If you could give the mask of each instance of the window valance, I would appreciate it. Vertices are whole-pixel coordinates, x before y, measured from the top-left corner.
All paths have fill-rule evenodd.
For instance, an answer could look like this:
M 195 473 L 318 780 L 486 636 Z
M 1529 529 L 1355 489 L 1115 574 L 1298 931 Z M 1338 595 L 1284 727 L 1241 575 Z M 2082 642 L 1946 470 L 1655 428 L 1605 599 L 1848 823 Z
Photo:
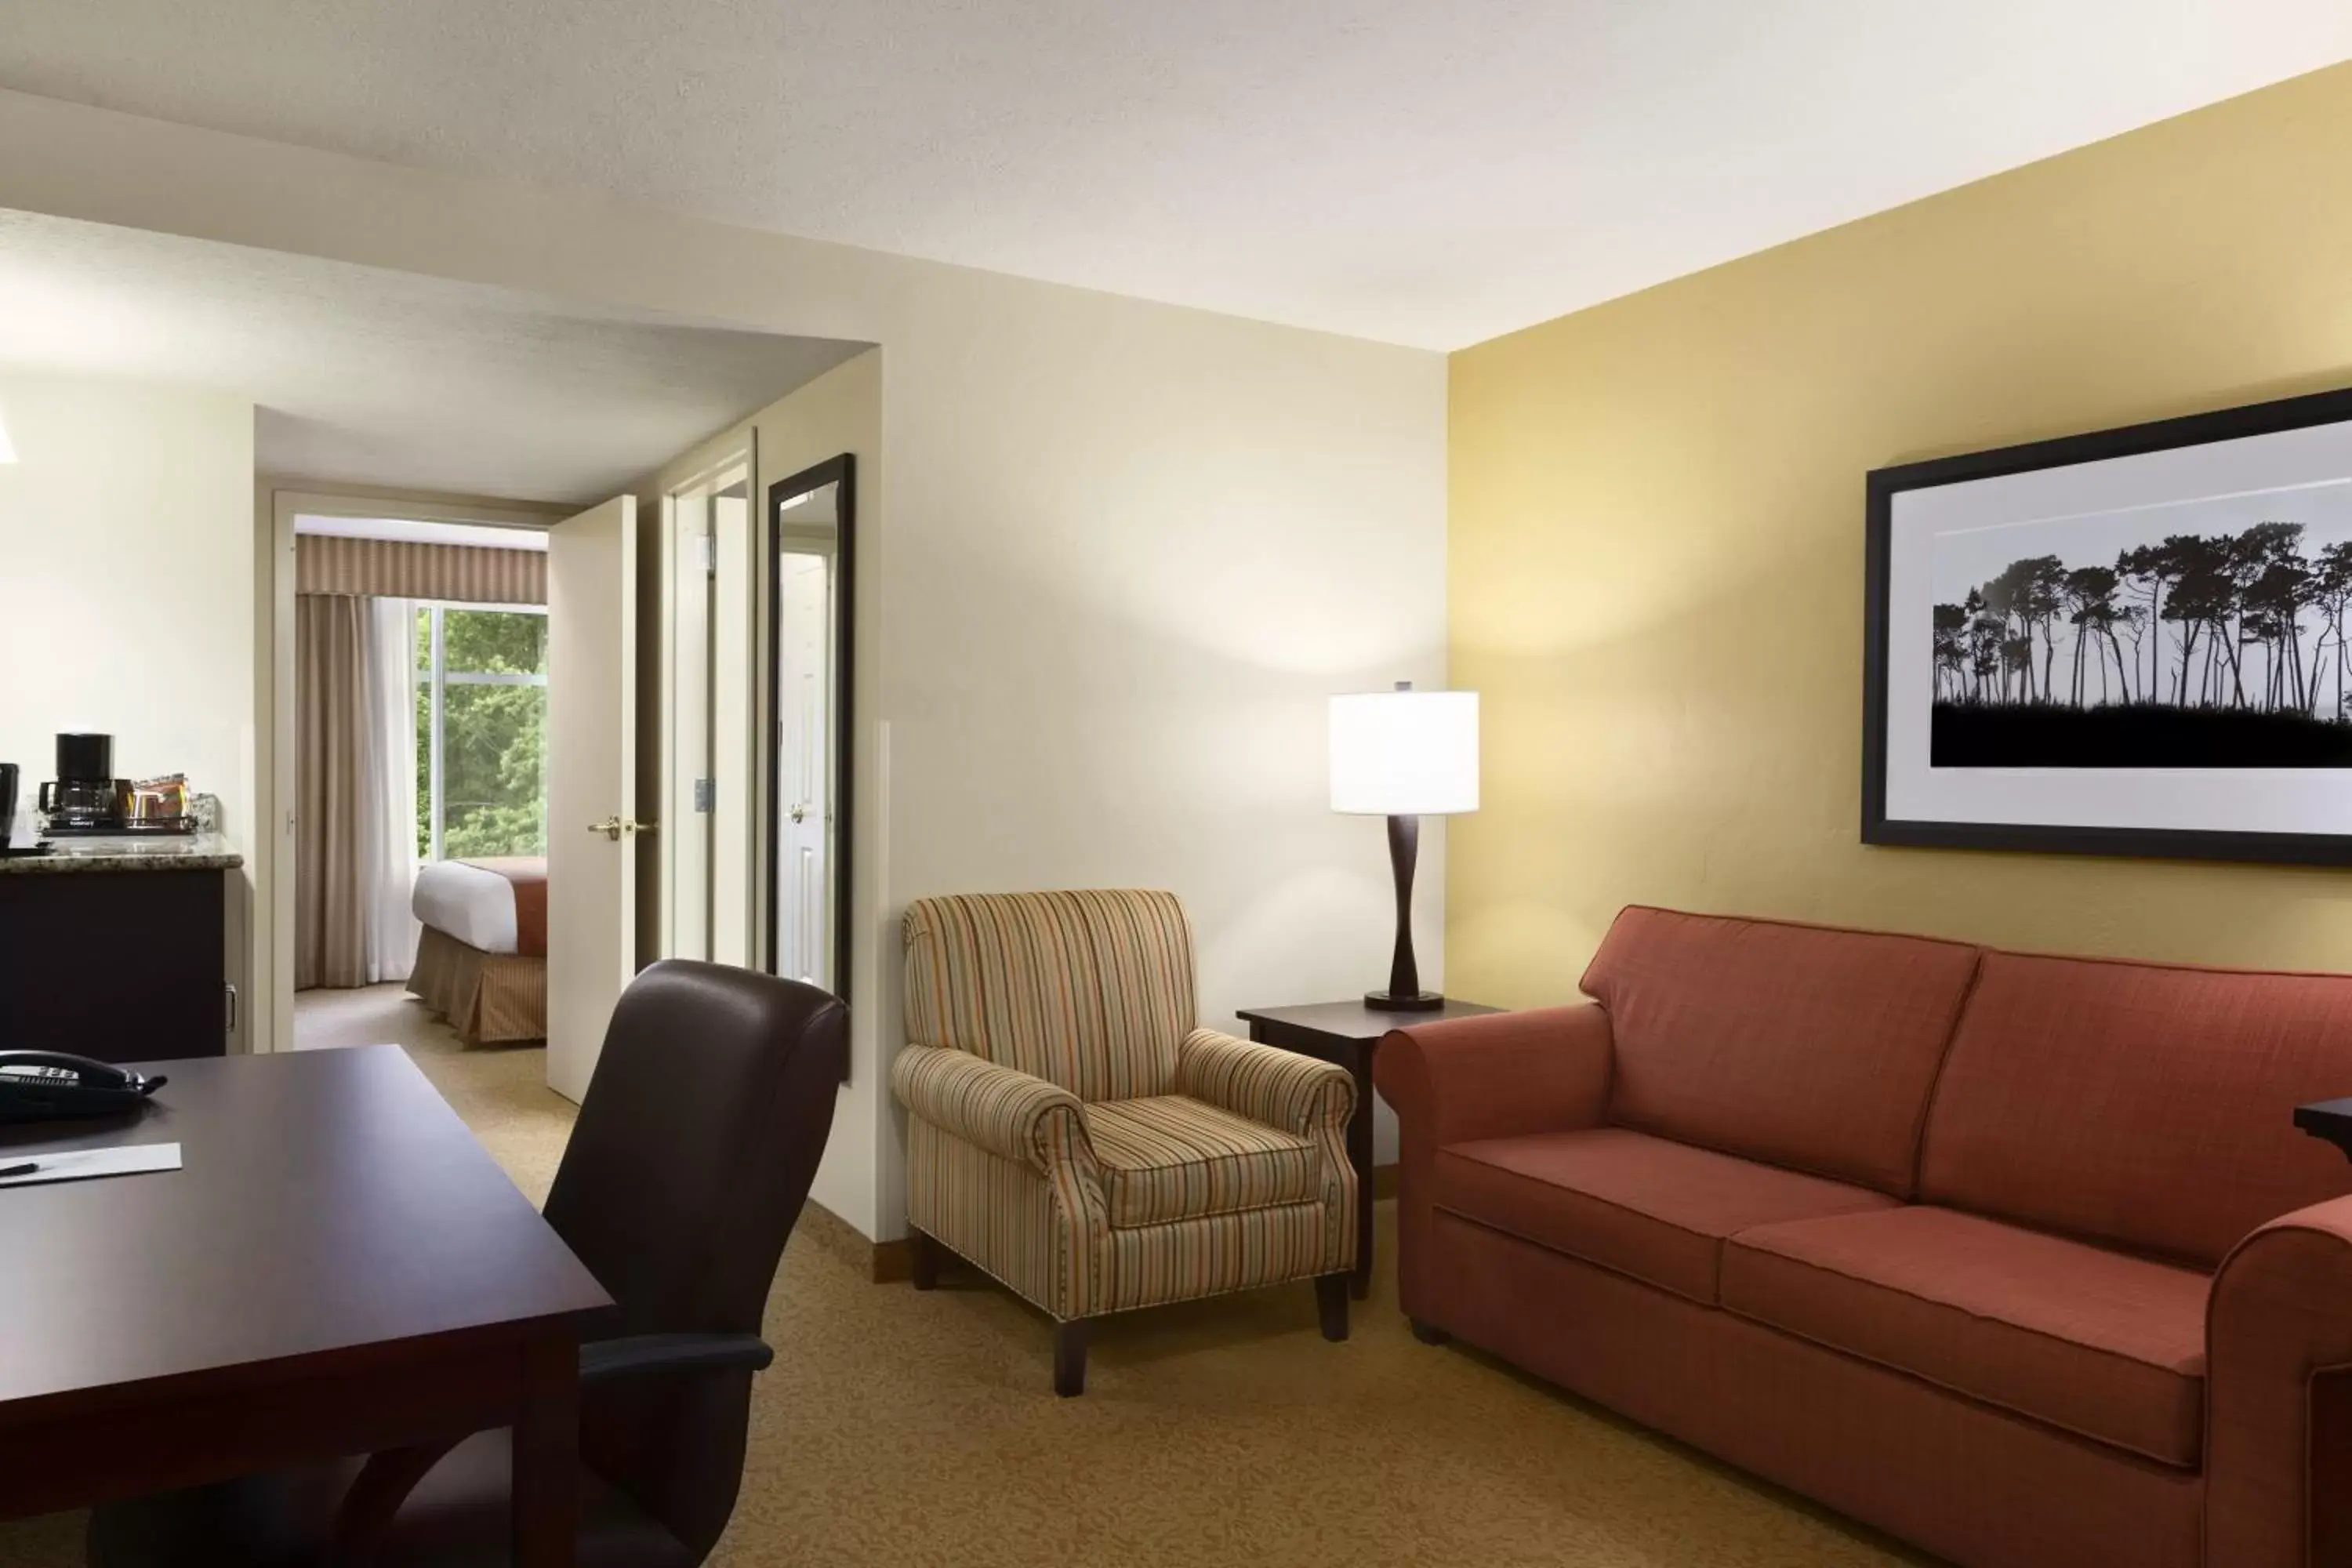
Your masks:
M 297 594 L 378 596 L 493 604 L 545 605 L 547 598 L 547 558 L 544 552 L 432 542 L 391 541 L 307 534 L 297 536 Z

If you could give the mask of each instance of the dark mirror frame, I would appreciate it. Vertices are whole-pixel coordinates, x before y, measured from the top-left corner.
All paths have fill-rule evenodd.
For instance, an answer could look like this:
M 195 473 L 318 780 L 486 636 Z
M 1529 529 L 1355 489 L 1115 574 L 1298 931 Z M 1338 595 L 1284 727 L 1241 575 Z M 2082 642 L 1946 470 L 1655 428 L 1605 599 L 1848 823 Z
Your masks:
M 768 761 L 765 969 L 778 973 L 779 942 L 775 906 L 780 870 L 782 791 L 778 757 L 775 675 L 781 657 L 782 521 L 783 503 L 833 484 L 837 486 L 835 600 L 836 612 L 834 644 L 835 688 L 833 829 L 830 839 L 835 890 L 832 990 L 845 1005 L 851 1002 L 850 980 L 855 937 L 851 916 L 853 863 L 856 588 L 855 466 L 853 455 L 844 453 L 767 487 L 768 619 L 763 709 Z

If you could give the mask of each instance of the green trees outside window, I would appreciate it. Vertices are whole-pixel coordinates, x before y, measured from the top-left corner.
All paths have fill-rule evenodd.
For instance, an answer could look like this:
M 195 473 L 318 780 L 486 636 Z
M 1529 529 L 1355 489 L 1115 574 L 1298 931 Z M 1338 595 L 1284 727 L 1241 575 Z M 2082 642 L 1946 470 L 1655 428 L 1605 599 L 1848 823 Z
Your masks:
M 545 854 L 544 740 L 546 704 L 546 616 L 542 612 L 429 604 L 417 609 L 418 839 L 420 859 Z

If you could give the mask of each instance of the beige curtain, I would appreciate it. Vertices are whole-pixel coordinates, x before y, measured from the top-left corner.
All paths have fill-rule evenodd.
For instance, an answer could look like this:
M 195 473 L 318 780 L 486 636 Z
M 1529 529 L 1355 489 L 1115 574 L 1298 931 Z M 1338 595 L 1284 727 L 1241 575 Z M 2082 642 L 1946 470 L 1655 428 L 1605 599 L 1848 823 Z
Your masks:
M 367 902 L 361 885 L 363 772 L 368 761 L 365 644 L 366 601 L 349 595 L 299 595 L 295 606 L 297 803 L 295 989 L 359 986 L 367 983 Z

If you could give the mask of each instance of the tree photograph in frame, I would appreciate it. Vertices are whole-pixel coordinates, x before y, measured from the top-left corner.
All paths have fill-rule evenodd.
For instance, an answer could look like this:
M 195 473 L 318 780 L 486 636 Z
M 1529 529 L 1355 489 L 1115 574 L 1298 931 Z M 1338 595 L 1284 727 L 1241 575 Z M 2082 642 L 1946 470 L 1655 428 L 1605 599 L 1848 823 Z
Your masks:
M 1868 475 L 1864 818 L 1864 843 L 2352 864 L 2352 392 L 2335 392 L 1876 470 Z

